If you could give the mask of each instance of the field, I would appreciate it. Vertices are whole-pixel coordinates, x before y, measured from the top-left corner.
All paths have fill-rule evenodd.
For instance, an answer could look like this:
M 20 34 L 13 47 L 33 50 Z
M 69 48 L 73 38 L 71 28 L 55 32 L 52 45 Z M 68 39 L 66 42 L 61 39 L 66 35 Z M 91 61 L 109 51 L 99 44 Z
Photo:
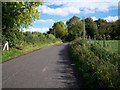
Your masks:
M 120 47 L 120 40 L 98 40 L 94 41 L 92 40 L 89 42 L 96 44 L 96 43 L 103 47 L 105 47 L 107 51 L 108 50 L 110 52 L 115 53 L 113 52 L 118 52 Z

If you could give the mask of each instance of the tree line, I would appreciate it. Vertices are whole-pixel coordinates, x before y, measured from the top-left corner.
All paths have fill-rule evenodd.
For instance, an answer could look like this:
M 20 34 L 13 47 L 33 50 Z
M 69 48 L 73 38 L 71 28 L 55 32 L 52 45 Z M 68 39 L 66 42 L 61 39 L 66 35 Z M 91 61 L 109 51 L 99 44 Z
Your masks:
M 60 21 L 59 22 L 55 22 L 53 25 L 46 34 L 43 34 L 39 32 L 32 32 L 34 33 L 28 32 L 23 32 L 22 29 L 27 27 L 33 24 L 31 23 L 38 19 L 40 19 L 40 13 L 37 8 L 38 6 L 43 4 L 43 2 L 36 2 L 38 3 L 32 2 L 2 2 L 2 44 L 4 44 L 6 40 L 7 41 L 9 42 L 9 46 L 12 48 L 13 47 L 17 47 L 25 43 L 29 43 L 30 42 L 34 44 L 35 42 L 44 40 L 45 37 L 46 39 L 50 37 L 55 38 L 55 37 L 58 38 L 63 39 L 61 40 L 71 41 L 79 37 L 83 37 L 83 31 L 84 27 L 83 20 L 76 16 L 74 16 L 67 21 L 65 25 L 64 22 Z M 118 20 L 114 22 L 107 22 L 106 20 L 100 19 L 93 21 L 93 19 L 89 18 L 87 18 L 84 20 L 85 22 L 86 38 L 91 37 L 91 39 L 95 39 L 93 38 L 100 39 L 120 39 L 120 25 L 118 25 L 120 21 L 120 20 Z M 37 39 L 39 38 L 40 40 Z M 48 35 L 49 34 L 51 35 Z
M 102 19 L 100 19 L 93 21 L 93 19 L 89 17 L 84 19 L 85 20 L 78 18 L 80 17 L 74 16 L 73 17 L 69 19 L 66 23 L 65 25 L 62 21 L 56 22 L 53 24 L 52 29 L 51 27 L 47 33 L 50 34 L 52 34 L 56 36 L 58 38 L 65 39 L 63 40 L 71 41 L 79 37 L 83 37 L 84 29 L 84 24 L 85 24 L 86 38 L 90 38 L 89 37 L 92 39 L 95 39 L 93 38 L 100 40 L 104 39 L 109 40 L 111 40 L 116 39 L 114 40 L 120 39 L 120 25 L 119 27 L 120 20 L 119 20 L 112 22 L 107 22 L 106 20 Z M 85 23 L 83 23 L 84 21 Z

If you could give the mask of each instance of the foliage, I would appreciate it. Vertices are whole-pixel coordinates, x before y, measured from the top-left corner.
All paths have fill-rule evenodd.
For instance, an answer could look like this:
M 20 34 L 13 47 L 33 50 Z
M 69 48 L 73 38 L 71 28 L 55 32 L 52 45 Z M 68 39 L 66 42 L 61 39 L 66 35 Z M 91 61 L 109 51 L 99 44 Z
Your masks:
M 25 28 L 27 28 L 35 19 L 39 19 L 40 17 L 37 7 L 43 3 L 41 2 L 36 2 L 38 3 L 34 2 L 2 2 L 2 33 L 3 37 L 4 41 L 3 39 L 3 43 L 4 45 L 5 40 L 9 41 L 10 48 L 11 47 L 16 47 L 19 42 L 21 43 L 21 41 L 23 37 L 22 32 L 21 33 L 20 29 Z
M 2 44 L 4 44 L 6 40 L 7 41 L 9 42 L 9 46 L 12 47 L 16 47 L 16 46 L 21 44 L 23 40 L 24 36 L 22 31 L 18 30 L 9 30 L 6 34 L 6 35 L 1 36 L 3 37 L 2 42 Z
M 32 25 L 31 24 L 35 19 L 39 19 L 40 17 L 39 18 L 39 13 L 37 7 L 41 4 L 43 3 L 27 2 L 2 2 L 2 29 L 6 30 L 8 29 L 12 29 L 16 28 L 15 29 L 23 27 L 27 27 L 28 25 Z
M 51 28 L 49 33 L 53 34 L 54 35 L 58 38 L 61 38 L 62 39 L 67 35 L 68 31 L 66 27 L 63 22 L 60 21 L 60 22 L 53 23 L 55 24 L 52 26 L 52 30 Z
M 120 32 L 119 28 L 119 24 L 120 20 L 118 20 L 114 22 L 107 22 L 107 21 L 103 19 L 99 19 L 94 22 L 97 24 L 98 35 L 96 36 L 100 36 L 100 37 L 97 37 L 97 39 L 103 39 L 103 37 L 103 35 L 105 35 L 105 38 L 108 40 L 113 39 L 111 40 L 118 39 L 120 39 L 120 38 L 119 38 L 120 34 L 119 30 Z M 99 38 L 101 37 L 102 37 L 102 38 Z
M 22 32 L 23 34 L 22 33 L 23 37 L 21 38 L 23 38 L 21 42 L 17 42 L 20 43 L 16 45 L 15 43 L 15 47 L 11 47 L 9 51 L 4 51 L 2 52 L 3 56 L 2 54 L 2 60 L 5 61 L 6 61 L 14 57 L 27 53 L 33 51 L 37 49 L 39 49 L 45 46 L 57 44 L 62 42 L 60 41 L 62 40 L 55 38 L 55 36 L 51 34 L 47 35 L 45 35 L 39 32 Z M 18 41 L 21 39 L 17 39 Z
M 117 53 L 113 54 L 115 53 L 111 53 L 107 51 L 106 50 L 106 49 L 98 45 L 94 45 L 82 40 L 78 39 L 76 40 L 74 40 L 70 46 L 70 55 L 72 60 L 75 64 L 78 72 L 79 72 L 80 76 L 82 76 L 85 81 L 85 86 L 89 88 L 120 88 L 120 71 L 119 73 L 120 65 L 120 55 Z
M 93 22 L 92 18 L 86 18 L 85 21 L 85 29 L 87 33 L 87 35 L 91 37 L 93 39 L 97 32 L 97 27 L 95 23 Z
M 31 32 L 28 31 L 24 33 L 25 37 L 25 39 L 23 40 L 27 41 L 25 42 L 29 44 L 30 43 L 34 43 L 34 41 L 33 36 Z
M 120 27 L 119 23 L 120 25 L 120 20 L 118 20 L 114 22 L 107 22 L 107 21 L 103 19 L 100 19 L 93 21 L 93 19 L 89 17 L 85 19 L 85 29 L 87 33 L 86 32 L 86 37 L 89 38 L 88 36 L 90 36 L 91 39 L 104 40 L 119 40 L 120 38 Z M 80 18 L 76 16 L 73 16 L 73 17 L 69 19 L 66 23 L 66 25 L 65 26 L 64 24 L 64 23 L 60 21 L 55 23 L 54 24 L 49 30 L 47 33 L 50 34 L 52 34 L 62 39 L 66 39 L 67 41 L 71 41 L 79 37 L 82 37 L 83 35 L 83 20 L 80 20 Z M 66 26 L 67 26 L 67 28 L 65 27 Z
M 55 40 L 56 38 L 53 34 L 49 34 L 48 33 L 47 38 L 51 40 Z
M 120 39 L 120 25 L 119 27 L 120 23 L 119 25 L 120 21 L 120 20 L 118 20 L 116 21 L 111 23 L 111 30 L 110 35 L 112 39 Z
M 73 40 L 78 37 L 81 37 L 83 33 L 83 24 L 79 17 L 75 16 L 73 16 L 73 17 L 69 19 L 66 23 L 68 30 L 68 39 L 69 41 Z

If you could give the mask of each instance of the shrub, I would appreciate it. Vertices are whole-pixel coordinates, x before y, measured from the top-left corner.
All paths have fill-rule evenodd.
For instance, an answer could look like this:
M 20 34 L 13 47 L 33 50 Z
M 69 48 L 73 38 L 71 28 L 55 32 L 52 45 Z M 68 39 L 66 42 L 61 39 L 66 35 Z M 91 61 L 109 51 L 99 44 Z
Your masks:
M 76 39 L 78 40 L 74 40 L 70 45 L 70 49 L 69 50 L 71 58 L 73 62 L 74 63 L 75 63 L 78 73 L 79 71 L 80 76 L 82 76 L 85 81 L 85 85 L 90 88 L 101 88 L 99 87 L 106 88 L 120 88 L 120 60 L 119 62 L 120 58 L 120 55 L 118 54 L 114 54 L 107 51 L 106 50 L 106 49 L 98 45 L 89 44 L 89 43 L 81 39 Z

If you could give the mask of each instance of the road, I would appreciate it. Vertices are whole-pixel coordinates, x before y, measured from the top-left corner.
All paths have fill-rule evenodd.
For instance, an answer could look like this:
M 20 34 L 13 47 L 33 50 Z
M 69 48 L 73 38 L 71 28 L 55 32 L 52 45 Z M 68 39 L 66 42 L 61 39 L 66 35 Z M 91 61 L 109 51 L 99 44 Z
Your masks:
M 3 63 L 2 66 L 2 84 L 3 88 L 79 88 L 79 86 L 77 80 L 75 76 L 76 76 L 74 72 L 72 64 L 70 62 L 68 55 L 68 45 L 67 43 L 63 43 L 65 44 L 57 45 L 53 46 L 44 48 L 28 54 L 21 56 L 20 56 L 9 61 Z

